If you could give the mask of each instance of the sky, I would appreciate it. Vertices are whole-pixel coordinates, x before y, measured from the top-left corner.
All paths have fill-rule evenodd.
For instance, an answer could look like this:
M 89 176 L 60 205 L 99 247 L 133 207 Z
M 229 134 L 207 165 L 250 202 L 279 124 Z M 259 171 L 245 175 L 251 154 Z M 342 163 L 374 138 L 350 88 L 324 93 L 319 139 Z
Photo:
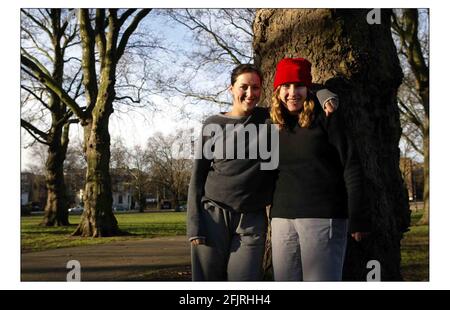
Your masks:
M 110 124 L 109 128 L 112 142 L 118 138 L 122 138 L 128 148 L 137 145 L 145 146 L 147 139 L 157 132 L 161 132 L 166 135 L 176 132 L 178 130 L 189 130 L 193 127 L 196 134 L 201 128 L 201 121 L 205 114 L 213 114 L 225 109 L 215 104 L 189 105 L 189 100 L 184 100 L 179 97 L 166 98 L 166 96 L 154 95 L 150 95 L 149 99 L 152 103 L 151 107 L 137 108 L 129 110 L 124 106 L 116 105 L 115 110 L 110 119 Z M 192 33 L 185 27 L 171 20 L 167 17 L 156 15 L 153 10 L 146 18 L 143 27 L 137 31 L 143 31 L 143 29 L 156 29 L 155 33 L 165 40 L 165 45 L 170 47 L 176 52 L 184 49 L 189 50 L 193 44 L 192 38 Z M 32 148 L 28 147 L 33 139 L 23 128 L 21 132 L 22 143 L 21 152 L 21 169 L 25 170 L 31 165 L 35 164 L 36 160 L 32 154 Z M 81 126 L 77 124 L 72 124 L 70 131 L 70 141 L 82 141 L 83 137 L 83 130 Z M 175 54 L 168 56 L 180 63 L 183 57 L 181 53 Z M 222 80 L 225 86 L 227 75 L 224 75 L 217 78 Z M 181 109 L 189 113 L 191 117 L 187 118 L 184 113 L 180 113 Z M 156 56 L 157 61 L 161 61 L 166 56 L 161 54 L 159 58 Z M 125 111 L 120 113 L 119 109 Z

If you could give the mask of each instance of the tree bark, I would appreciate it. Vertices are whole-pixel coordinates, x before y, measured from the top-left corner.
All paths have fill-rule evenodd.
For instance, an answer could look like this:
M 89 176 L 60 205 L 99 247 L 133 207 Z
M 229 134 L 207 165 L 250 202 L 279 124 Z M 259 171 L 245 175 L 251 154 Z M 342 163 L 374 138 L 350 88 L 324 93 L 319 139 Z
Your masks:
M 139 211 L 140 213 L 144 213 L 145 208 L 146 198 L 143 191 L 141 187 L 139 187 L 138 199 L 139 205 Z
M 423 210 L 423 214 L 421 218 L 417 224 L 420 225 L 429 225 L 429 130 L 428 117 L 425 121 L 424 126 L 423 151 L 424 155 L 423 172 L 424 181 L 423 194 L 423 204 L 424 202 Z
M 44 218 L 40 225 L 49 226 L 65 226 L 69 225 L 67 192 L 65 184 L 64 171 L 64 161 L 66 156 L 69 139 L 69 124 L 66 118 L 66 108 L 59 98 L 54 92 L 50 92 L 49 108 L 52 116 L 52 124 L 47 141 L 49 145 L 46 163 L 46 172 L 47 200 L 45 208 Z M 64 51 L 61 47 L 61 37 L 63 33 L 60 26 L 61 16 L 61 9 L 51 9 L 52 37 L 52 42 L 54 54 L 52 59 L 54 59 L 52 77 L 57 84 L 63 86 L 64 58 Z
M 396 97 L 397 90 L 402 80 L 402 73 L 390 29 L 390 11 L 381 10 L 381 24 L 368 25 L 366 17 L 370 10 L 356 9 L 291 9 L 287 10 L 261 9 L 257 13 L 254 25 L 254 34 L 255 62 L 261 69 L 264 74 L 263 83 L 264 96 L 263 105 L 269 106 L 272 89 L 273 77 L 277 62 L 284 57 L 305 57 L 313 63 L 312 74 L 314 83 L 320 84 L 338 93 L 348 136 L 358 150 L 364 174 L 365 196 L 365 203 L 370 206 L 373 229 L 371 236 L 358 244 L 349 237 L 344 272 L 344 280 L 366 280 L 367 274 L 366 264 L 371 260 L 378 260 L 381 265 L 381 280 L 401 280 L 400 263 L 400 242 L 404 232 L 409 228 L 410 216 L 406 190 L 403 185 L 399 164 L 400 153 L 398 145 L 401 133 Z
M 179 205 L 178 193 L 173 193 L 172 204 L 173 209 L 176 209 Z
M 82 215 L 80 223 L 73 235 L 97 237 L 105 237 L 123 234 L 120 230 L 116 219 L 112 211 L 112 190 L 110 173 L 109 169 L 110 153 L 110 136 L 108 130 L 109 115 L 112 113 L 112 102 L 107 103 L 98 104 L 93 112 L 94 119 L 84 126 L 86 142 L 85 143 L 87 163 L 86 180 L 83 198 L 84 204 L 84 211 Z
M 65 226 L 69 225 L 68 212 L 68 205 L 64 174 L 64 163 L 67 146 L 66 144 L 65 148 L 58 143 L 54 143 L 48 147 L 48 156 L 46 162 L 46 169 L 45 173 L 47 192 L 47 200 L 45 208 L 44 218 L 40 225 L 47 226 Z M 62 136 L 60 134 L 55 136 Z
M 112 194 L 111 178 L 109 169 L 110 153 L 109 117 L 113 112 L 113 103 L 115 96 L 115 77 L 117 62 L 117 42 L 119 30 L 116 10 L 110 10 L 109 21 L 109 31 L 106 37 L 106 44 L 102 60 L 100 81 L 97 95 L 97 87 L 93 70 L 92 56 L 93 54 L 92 31 L 87 15 L 80 19 L 86 24 L 80 28 L 83 45 L 83 57 L 84 69 L 89 78 L 84 80 L 86 88 L 91 90 L 87 92 L 87 100 L 96 100 L 88 103 L 88 109 L 92 108 L 91 117 L 83 122 L 84 130 L 84 146 L 87 162 L 86 182 L 84 193 L 84 211 L 79 225 L 73 235 L 97 237 L 106 237 L 122 234 L 112 210 L 113 199 Z M 86 10 L 81 13 L 87 14 Z
M 89 236 L 94 237 L 105 237 L 123 234 L 112 211 L 112 202 L 113 204 L 111 179 L 109 167 L 110 161 L 110 149 L 109 118 L 113 111 L 112 103 L 115 96 L 114 84 L 115 78 L 115 63 L 112 66 L 104 70 L 102 76 L 102 81 L 109 81 L 109 83 L 104 83 L 100 89 L 96 104 L 92 112 L 92 119 L 87 120 L 83 123 L 84 129 L 84 146 L 87 162 L 86 180 L 84 194 L 83 193 L 84 209 L 80 223 L 75 231 L 73 235 Z

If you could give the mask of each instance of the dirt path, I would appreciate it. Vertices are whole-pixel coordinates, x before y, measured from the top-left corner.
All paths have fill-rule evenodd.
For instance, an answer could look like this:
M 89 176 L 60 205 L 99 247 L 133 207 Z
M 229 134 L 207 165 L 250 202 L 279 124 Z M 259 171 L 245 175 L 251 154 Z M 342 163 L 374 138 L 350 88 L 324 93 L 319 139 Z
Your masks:
M 189 246 L 185 236 L 176 236 L 174 237 L 162 237 L 136 241 L 121 242 L 91 246 L 72 247 L 39 252 L 25 253 L 21 255 L 21 281 L 66 281 L 67 273 L 71 270 L 66 268 L 68 260 L 78 260 L 81 266 L 81 281 L 191 281 Z

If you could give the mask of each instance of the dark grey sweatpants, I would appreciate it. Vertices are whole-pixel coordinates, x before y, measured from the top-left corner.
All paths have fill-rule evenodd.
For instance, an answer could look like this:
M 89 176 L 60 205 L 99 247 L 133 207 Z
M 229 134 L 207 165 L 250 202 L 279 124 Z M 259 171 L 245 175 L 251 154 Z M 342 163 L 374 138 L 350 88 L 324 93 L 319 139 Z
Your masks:
M 264 209 L 259 212 L 249 213 L 238 213 L 222 209 L 209 202 L 205 202 L 202 209 L 201 220 L 204 221 L 206 232 L 206 244 L 191 246 L 192 281 L 261 281 L 264 273 L 262 268 L 265 245 L 267 225 L 266 214 Z

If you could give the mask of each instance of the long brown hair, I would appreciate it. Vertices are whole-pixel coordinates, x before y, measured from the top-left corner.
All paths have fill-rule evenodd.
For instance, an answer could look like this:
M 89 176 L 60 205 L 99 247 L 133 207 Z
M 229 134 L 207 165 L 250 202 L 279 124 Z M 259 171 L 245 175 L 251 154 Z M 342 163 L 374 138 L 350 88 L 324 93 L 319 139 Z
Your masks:
M 287 126 L 285 117 L 287 110 L 284 106 L 281 100 L 279 95 L 281 86 L 278 86 L 272 96 L 272 101 L 270 111 L 270 116 L 273 123 L 277 125 L 282 129 L 286 129 L 286 125 Z M 310 126 L 313 120 L 314 114 L 314 100 L 312 99 L 312 95 L 308 89 L 307 97 L 303 104 L 303 108 L 298 116 L 298 123 L 302 128 L 306 128 Z

